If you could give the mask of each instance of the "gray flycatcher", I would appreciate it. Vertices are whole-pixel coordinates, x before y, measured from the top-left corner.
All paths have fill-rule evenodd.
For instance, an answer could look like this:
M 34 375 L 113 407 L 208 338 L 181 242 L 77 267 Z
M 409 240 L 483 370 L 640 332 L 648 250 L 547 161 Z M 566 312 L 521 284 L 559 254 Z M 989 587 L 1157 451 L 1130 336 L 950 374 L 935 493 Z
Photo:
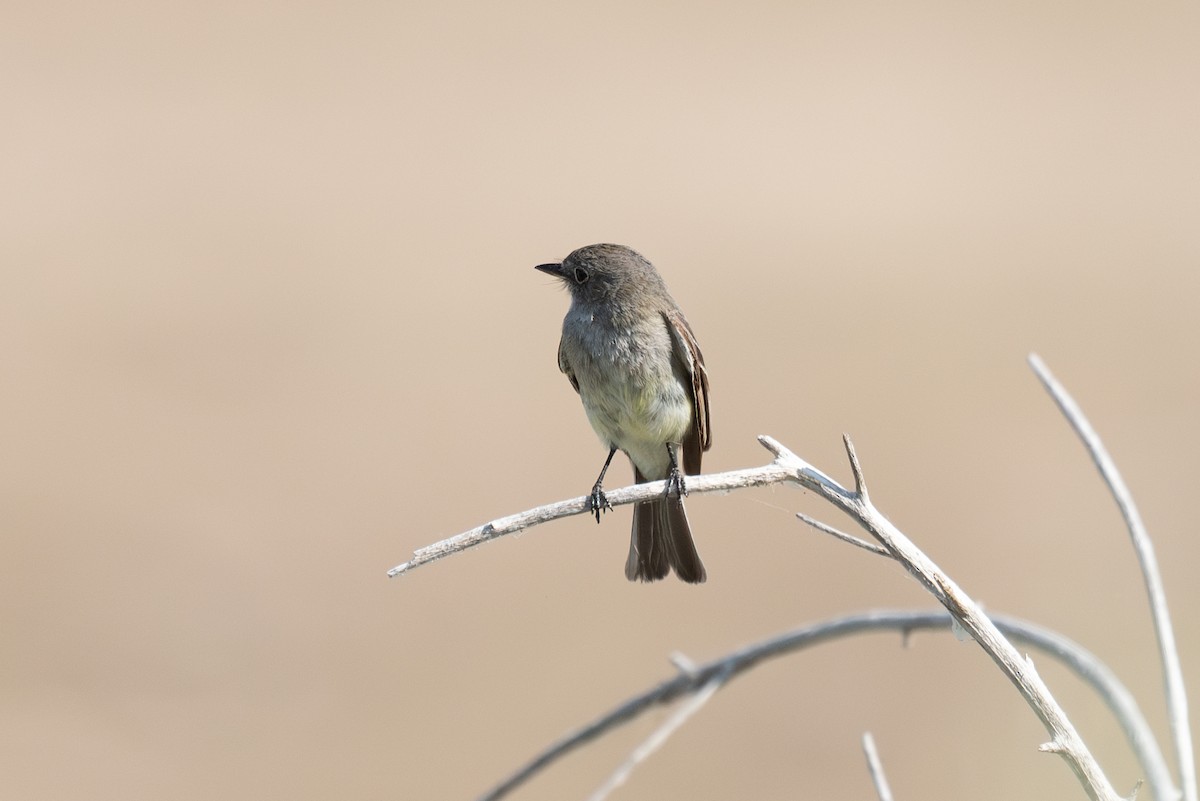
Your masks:
M 711 447 L 707 374 L 701 352 L 688 322 L 651 263 L 632 249 L 615 244 L 597 244 L 575 250 L 563 262 L 537 265 L 536 269 L 560 278 L 571 292 L 571 306 L 564 319 L 557 363 L 581 397 L 589 422 L 610 452 L 590 495 L 590 505 L 598 523 L 603 510 L 612 509 L 602 489 L 603 478 L 618 448 L 632 461 L 636 483 L 668 480 L 663 498 L 635 504 L 630 549 L 624 573 L 629 580 L 653 581 L 664 578 L 671 568 L 686 583 L 704 583 L 707 574 L 695 547 L 681 497 L 687 494 L 684 474 L 700 474 L 702 453 Z M 677 454 L 681 449 L 683 473 Z

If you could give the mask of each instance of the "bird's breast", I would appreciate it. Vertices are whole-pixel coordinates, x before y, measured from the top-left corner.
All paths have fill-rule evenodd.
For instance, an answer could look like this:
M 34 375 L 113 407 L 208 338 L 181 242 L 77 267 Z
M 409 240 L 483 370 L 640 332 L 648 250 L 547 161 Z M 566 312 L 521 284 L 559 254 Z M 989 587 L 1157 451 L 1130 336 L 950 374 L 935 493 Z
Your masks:
M 682 378 L 668 330 L 660 315 L 626 326 L 612 325 L 590 316 L 564 320 L 563 349 L 579 387 L 580 396 L 591 425 L 605 444 L 624 450 L 647 478 L 664 478 L 669 465 L 665 443 L 680 443 L 691 426 L 693 414 L 690 394 Z

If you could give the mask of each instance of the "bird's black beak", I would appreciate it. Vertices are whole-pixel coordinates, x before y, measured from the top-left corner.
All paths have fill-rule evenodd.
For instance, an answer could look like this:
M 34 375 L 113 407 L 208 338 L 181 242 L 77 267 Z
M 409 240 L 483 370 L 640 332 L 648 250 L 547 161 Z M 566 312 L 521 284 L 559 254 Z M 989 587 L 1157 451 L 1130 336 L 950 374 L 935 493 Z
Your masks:
M 546 264 L 536 265 L 535 269 L 560 278 L 564 278 L 563 267 L 562 263 L 548 263 Z

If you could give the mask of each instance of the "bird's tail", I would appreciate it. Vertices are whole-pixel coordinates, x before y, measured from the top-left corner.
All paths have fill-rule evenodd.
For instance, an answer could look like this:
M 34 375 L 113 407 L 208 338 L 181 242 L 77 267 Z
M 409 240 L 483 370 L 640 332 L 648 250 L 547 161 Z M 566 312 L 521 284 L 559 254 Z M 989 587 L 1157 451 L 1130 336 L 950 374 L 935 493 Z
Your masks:
M 654 581 L 664 578 L 672 568 L 680 579 L 688 583 L 703 583 L 706 579 L 706 572 L 695 546 L 682 499 L 668 496 L 660 499 L 635 504 L 630 549 L 625 569 L 626 577 L 632 581 Z M 637 483 L 645 483 L 646 479 L 635 471 Z

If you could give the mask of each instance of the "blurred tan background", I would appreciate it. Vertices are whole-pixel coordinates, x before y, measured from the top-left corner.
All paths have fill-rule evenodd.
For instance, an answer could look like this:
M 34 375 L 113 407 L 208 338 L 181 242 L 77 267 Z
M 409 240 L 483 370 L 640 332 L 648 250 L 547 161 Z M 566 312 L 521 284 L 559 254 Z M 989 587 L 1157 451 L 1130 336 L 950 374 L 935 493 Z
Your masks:
M 834 475 L 848 478 L 839 435 L 853 434 L 879 506 L 989 608 L 1041 621 L 1095 650 L 1129 683 L 1164 736 L 1158 663 L 1140 581 L 1120 519 L 1085 454 L 1023 361 L 1037 350 L 1081 401 L 1129 480 L 1158 547 L 1193 696 L 1200 700 L 1200 584 L 1195 580 L 1200 257 L 1200 13 L 1194 3 L 957 3 L 914 3 L 196 3 L 8 4 L 0 24 L 3 109 L 0 210 L 0 522 L 0 769 L 6 797 L 25 799 L 472 799 L 563 733 L 670 675 L 672 650 L 701 661 L 805 622 L 873 607 L 928 607 L 931 602 L 898 568 L 801 527 L 796 509 L 848 526 L 812 497 L 787 488 L 688 501 L 709 583 L 632 586 L 623 577 L 630 511 L 562 521 L 388 581 L 383 573 L 419 547 L 505 514 L 587 491 L 605 456 L 554 358 L 566 294 L 531 267 L 598 240 L 630 244 L 655 261 L 697 330 L 711 369 L 715 444 L 705 467 L 721 471 L 765 462 L 754 435 L 768 432 Z M 933 635 L 861 637 L 767 664 L 726 688 L 614 797 L 634 799 L 872 797 L 858 737 L 873 731 L 898 798 L 1084 797 L 1062 762 L 1035 752 L 1045 733 L 975 646 Z M 559 764 L 517 798 L 584 798 L 663 716 L 661 710 Z M 1043 658 L 1037 662 L 1123 793 L 1140 777 L 1107 713 L 1074 679 Z M 630 480 L 622 459 L 609 486 Z

